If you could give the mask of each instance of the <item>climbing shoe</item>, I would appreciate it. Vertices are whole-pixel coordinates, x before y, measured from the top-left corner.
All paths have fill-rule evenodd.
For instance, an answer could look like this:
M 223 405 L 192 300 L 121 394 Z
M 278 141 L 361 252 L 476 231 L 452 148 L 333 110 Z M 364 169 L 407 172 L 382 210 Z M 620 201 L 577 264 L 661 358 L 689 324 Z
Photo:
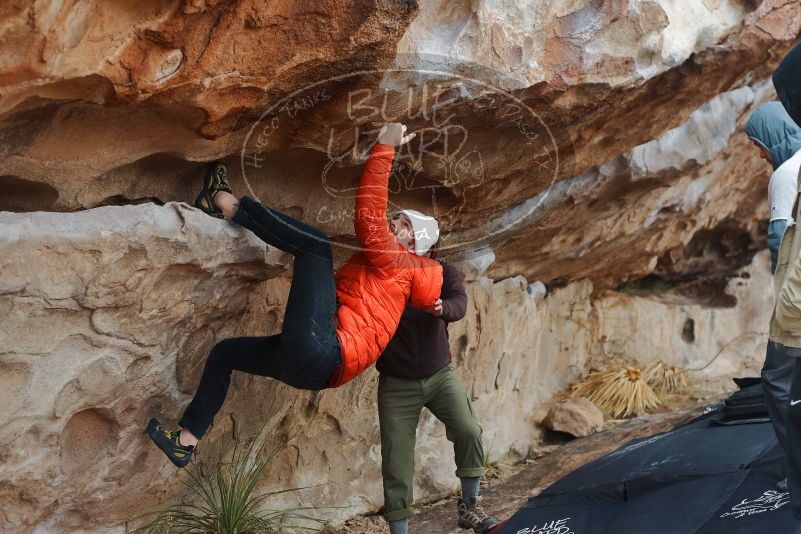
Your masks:
M 155 443 L 177 467 L 185 467 L 190 460 L 194 451 L 194 446 L 184 446 L 179 443 L 179 431 L 170 431 L 166 429 L 154 418 L 148 422 L 147 431 L 149 436 Z
M 786 478 L 777 483 L 777 487 L 780 491 L 785 492 L 789 491 L 788 490 L 788 482 Z
M 232 193 L 228 180 L 227 166 L 219 162 L 215 162 L 208 167 L 204 178 L 203 187 L 194 202 L 194 206 L 200 209 L 209 215 L 218 218 L 223 218 L 222 211 L 214 204 L 213 199 L 216 194 L 221 191 Z
M 459 499 L 458 504 L 458 526 L 463 529 L 471 529 L 478 534 L 484 534 L 493 527 L 498 524 L 497 520 L 487 514 L 480 505 L 481 497 L 474 497 L 466 501 Z

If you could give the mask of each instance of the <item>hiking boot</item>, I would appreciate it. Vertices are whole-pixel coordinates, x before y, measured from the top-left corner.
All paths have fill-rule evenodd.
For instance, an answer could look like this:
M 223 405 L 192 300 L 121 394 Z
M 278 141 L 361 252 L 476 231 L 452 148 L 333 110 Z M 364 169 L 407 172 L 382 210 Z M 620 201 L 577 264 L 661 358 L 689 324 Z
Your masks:
M 480 505 L 481 496 L 472 498 L 467 502 L 461 499 L 458 502 L 458 526 L 463 529 L 471 529 L 478 534 L 484 534 L 498 523 L 496 519 L 486 514 Z
M 195 200 L 194 206 L 200 209 L 209 215 L 218 218 L 223 218 L 222 212 L 213 202 L 214 196 L 221 191 L 232 193 L 228 180 L 228 175 L 227 168 L 222 162 L 214 162 L 207 168 L 202 189 Z
M 788 490 L 788 482 L 786 478 L 781 481 L 777 483 L 777 487 L 780 491 L 785 492 L 789 491 Z
M 147 430 L 148 434 L 157 446 L 161 449 L 174 465 L 178 467 L 185 467 L 190 460 L 194 451 L 194 446 L 182 446 L 179 441 L 179 431 L 170 431 L 166 429 L 153 417 L 148 423 Z

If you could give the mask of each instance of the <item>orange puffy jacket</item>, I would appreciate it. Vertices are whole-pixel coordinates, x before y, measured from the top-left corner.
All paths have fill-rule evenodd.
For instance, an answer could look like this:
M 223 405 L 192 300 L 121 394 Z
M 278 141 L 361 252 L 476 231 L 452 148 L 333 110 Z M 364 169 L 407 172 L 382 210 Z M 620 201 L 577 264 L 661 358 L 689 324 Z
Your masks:
M 337 296 L 340 304 L 336 313 L 337 324 L 336 333 L 341 345 L 342 361 L 340 368 L 331 379 L 330 387 L 337 387 L 353 379 L 375 363 L 397 329 L 403 310 L 408 303 L 417 308 L 431 308 L 440 295 L 443 278 L 441 264 L 408 251 L 395 241 L 387 220 L 388 180 L 394 155 L 394 148 L 388 145 L 378 144 L 373 147 L 362 174 L 356 201 L 354 217 L 355 232 L 362 251 L 353 255 L 335 274 Z

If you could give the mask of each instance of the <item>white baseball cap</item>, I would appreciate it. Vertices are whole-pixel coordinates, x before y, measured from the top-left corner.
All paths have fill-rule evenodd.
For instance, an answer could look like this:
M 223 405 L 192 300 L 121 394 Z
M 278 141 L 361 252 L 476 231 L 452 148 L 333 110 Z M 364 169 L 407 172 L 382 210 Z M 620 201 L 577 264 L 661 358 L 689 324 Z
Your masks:
M 439 225 L 435 218 L 426 215 L 418 211 L 409 209 L 398 212 L 407 216 L 411 223 L 415 240 L 415 253 L 419 256 L 424 256 L 439 239 Z

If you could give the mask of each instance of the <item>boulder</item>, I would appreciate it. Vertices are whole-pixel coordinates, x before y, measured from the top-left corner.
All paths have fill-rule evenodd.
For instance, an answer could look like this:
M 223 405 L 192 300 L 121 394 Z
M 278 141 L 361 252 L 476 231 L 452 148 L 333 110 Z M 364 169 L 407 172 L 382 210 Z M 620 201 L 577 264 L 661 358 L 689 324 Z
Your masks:
M 604 424 L 603 412 L 591 401 L 583 397 L 569 399 L 559 402 L 551 407 L 541 424 L 548 429 L 569 434 L 575 437 L 581 437 L 590 435 L 602 429 Z

